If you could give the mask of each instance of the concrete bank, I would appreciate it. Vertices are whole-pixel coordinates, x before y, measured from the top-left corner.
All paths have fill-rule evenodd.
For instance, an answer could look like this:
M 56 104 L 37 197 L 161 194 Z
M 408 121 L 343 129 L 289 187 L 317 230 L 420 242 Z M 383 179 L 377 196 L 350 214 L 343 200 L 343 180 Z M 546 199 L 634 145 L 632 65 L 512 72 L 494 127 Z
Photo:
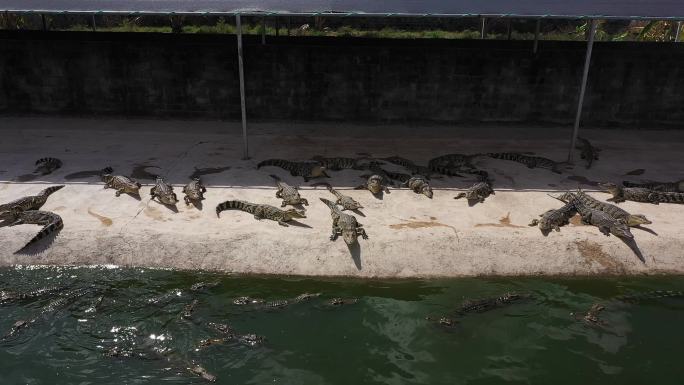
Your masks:
M 526 226 L 532 218 L 560 204 L 546 194 L 582 187 L 591 191 L 594 181 L 633 179 L 674 180 L 682 179 L 681 149 L 684 131 L 585 130 L 581 133 L 604 151 L 590 171 L 581 164 L 561 175 L 508 162 L 484 158 L 477 163 L 495 178 L 496 195 L 473 207 L 452 197 L 473 182 L 463 178 L 434 179 L 435 199 L 396 189 L 379 201 L 366 191 L 351 190 L 362 181 L 357 171 L 334 172 L 329 182 L 365 205 L 364 216 L 356 215 L 371 239 L 361 240 L 359 249 L 349 250 L 342 240 L 329 241 L 331 221 L 328 209 L 317 198 L 331 195 L 277 168 L 254 169 L 257 162 L 270 157 L 304 159 L 317 154 L 329 156 L 400 155 L 424 164 L 435 155 L 455 152 L 524 151 L 562 161 L 567 155 L 568 128 L 350 126 L 330 124 L 255 124 L 250 127 L 252 160 L 241 160 L 240 126 L 232 123 L 210 122 L 23 118 L 0 118 L 0 203 L 38 192 L 50 184 L 66 184 L 65 188 L 52 195 L 43 209 L 61 214 L 66 225 L 50 247 L 34 255 L 14 255 L 38 230 L 39 226 L 0 227 L 0 264 L 108 264 L 214 270 L 250 273 L 380 277 L 565 274 L 655 274 L 684 272 L 683 205 L 652 205 L 629 202 L 620 205 L 631 212 L 644 214 L 654 223 L 647 227 L 658 235 L 634 228 L 633 232 L 647 263 L 640 262 L 625 244 L 573 219 L 573 224 L 544 238 L 538 229 Z M 227 199 L 241 199 L 280 206 L 269 174 L 276 174 L 302 189 L 302 195 L 311 203 L 301 224 L 283 228 L 273 221 L 257 221 L 245 212 L 225 212 L 217 219 L 214 206 Z M 182 200 L 182 187 L 194 172 L 200 173 L 209 190 L 201 209 L 178 204 L 178 213 L 149 200 L 150 174 L 164 174 Z M 98 178 L 87 173 L 109 165 L 121 174 L 131 174 L 144 184 L 141 201 L 128 196 L 114 197 L 114 190 L 104 190 Z M 62 159 L 64 166 L 49 176 L 30 176 L 35 160 L 48 155 Z M 595 197 L 604 200 L 610 195 L 593 191 Z

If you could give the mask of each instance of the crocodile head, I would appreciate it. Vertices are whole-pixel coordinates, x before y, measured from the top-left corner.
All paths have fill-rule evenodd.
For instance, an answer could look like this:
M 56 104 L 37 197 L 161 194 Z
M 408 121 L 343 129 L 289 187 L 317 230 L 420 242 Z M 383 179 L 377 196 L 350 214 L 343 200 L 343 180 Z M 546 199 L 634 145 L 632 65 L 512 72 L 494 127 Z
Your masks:
M 617 237 L 625 239 L 633 239 L 634 237 L 626 223 L 623 219 L 618 219 L 614 224 L 610 226 L 610 233 Z
M 357 234 L 355 230 L 353 231 L 343 231 L 342 233 L 342 237 L 344 241 L 347 245 L 353 245 L 358 242 L 357 241 Z
M 421 193 L 431 199 L 433 198 L 433 192 L 430 186 L 426 184 L 424 185 L 423 185 L 421 189 Z
M 295 218 L 306 218 L 306 216 L 303 210 L 298 210 L 293 208 L 285 211 L 286 216 L 290 218 L 290 219 Z
M 321 165 L 318 165 L 311 168 L 311 177 L 315 178 L 318 177 L 329 177 L 329 176 L 326 172 L 326 167 Z
M 602 190 L 610 193 L 614 195 L 618 195 L 621 191 L 621 187 L 616 184 L 612 183 L 607 183 L 600 182 L 599 184 L 598 182 L 598 187 Z
M 651 224 L 653 223 L 644 216 L 645 215 L 639 214 L 630 214 L 627 218 L 627 225 L 631 227 L 640 225 L 645 224 Z
M 378 194 L 382 191 L 383 191 L 382 181 L 382 177 L 378 175 L 373 175 L 368 178 L 367 185 L 368 189 L 374 194 Z

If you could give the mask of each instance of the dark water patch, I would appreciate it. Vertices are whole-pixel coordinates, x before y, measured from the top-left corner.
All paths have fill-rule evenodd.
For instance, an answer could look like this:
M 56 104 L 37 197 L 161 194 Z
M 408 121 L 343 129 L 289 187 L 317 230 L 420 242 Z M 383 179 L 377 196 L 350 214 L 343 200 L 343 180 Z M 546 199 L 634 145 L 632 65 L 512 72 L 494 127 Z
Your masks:
M 3 383 L 117 384 L 126 383 L 199 383 L 215 374 L 217 383 L 373 384 L 568 383 L 642 383 L 677 384 L 681 375 L 678 352 L 684 313 L 684 299 L 674 294 L 684 289 L 684 277 L 544 279 L 367 280 L 242 277 L 204 273 L 98 268 L 22 268 L 0 270 L 0 292 L 6 299 L 0 307 L 0 337 L 16 329 L 16 333 L 0 342 L 0 377 Z M 507 293 L 525 293 L 525 300 L 457 317 L 451 327 L 438 327 L 425 316 L 455 315 L 465 304 L 500 297 Z M 236 306 L 232 301 L 241 296 L 261 299 L 275 306 Z M 600 307 L 594 314 L 602 322 L 586 323 L 583 316 Z M 322 293 L 303 301 L 294 300 L 303 293 Z M 212 282 L 198 288 L 197 282 Z M 33 321 L 15 327 L 19 321 Z
M 195 167 L 195 171 L 188 177 L 191 179 L 199 178 L 204 175 L 214 174 L 229 170 L 232 166 L 222 166 L 222 167 L 200 168 Z
M 131 179 L 144 180 L 150 180 L 155 181 L 159 175 L 150 172 L 146 170 L 149 168 L 154 168 L 159 169 L 161 167 L 142 164 L 135 164 L 133 170 L 131 174 Z
M 625 173 L 625 175 L 640 175 L 644 174 L 646 170 L 644 169 L 636 169 Z
M 64 177 L 66 180 L 83 179 L 92 177 L 96 176 L 98 177 L 102 174 L 102 170 L 83 170 L 85 171 L 81 171 L 69 174 Z

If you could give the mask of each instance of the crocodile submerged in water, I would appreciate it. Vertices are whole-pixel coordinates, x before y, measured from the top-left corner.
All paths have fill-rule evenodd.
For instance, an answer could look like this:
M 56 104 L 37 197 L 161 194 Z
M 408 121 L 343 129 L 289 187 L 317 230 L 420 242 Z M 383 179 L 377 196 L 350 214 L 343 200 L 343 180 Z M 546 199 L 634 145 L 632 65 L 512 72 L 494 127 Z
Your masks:
M 207 191 L 205 187 L 201 182 L 201 178 L 196 177 L 183 188 L 183 193 L 185 194 L 184 201 L 188 206 L 193 202 L 198 202 L 204 200 L 204 194 Z
M 599 303 L 594 303 L 584 314 L 573 314 L 577 320 L 580 320 L 588 324 L 597 326 L 601 326 L 606 325 L 606 322 L 600 318 L 600 313 L 605 310 L 605 306 Z
M 326 174 L 326 167 L 317 161 L 299 162 L 293 162 L 281 159 L 269 159 L 261 162 L 257 165 L 257 169 L 267 166 L 272 166 L 281 168 L 290 172 L 291 176 L 302 176 L 305 181 L 315 178 L 325 177 L 330 179 L 330 175 Z
M 639 183 L 637 182 L 623 181 L 623 186 L 628 187 L 632 187 L 643 188 L 655 191 L 668 192 L 684 192 L 684 179 L 676 182 L 658 182 L 654 181 L 644 182 Z
M 599 160 L 599 155 L 597 154 L 601 151 L 599 148 L 592 146 L 588 139 L 580 137 L 577 138 L 580 143 L 576 145 L 576 148 L 581 150 L 580 155 L 581 153 L 581 159 L 584 159 L 586 162 L 586 169 L 590 169 L 592 165 L 594 160 Z
M 119 197 L 123 193 L 139 196 L 139 191 L 142 185 L 128 177 L 120 175 L 112 175 L 113 170 L 111 167 L 107 167 L 101 171 L 101 178 L 104 183 L 104 189 L 111 188 L 116 190 L 115 196 Z
M 373 195 L 377 195 L 381 193 L 381 192 L 390 193 L 389 189 L 386 184 L 387 179 L 380 175 L 375 174 L 368 176 L 361 176 L 367 179 L 365 183 L 356 187 L 355 189 L 359 189 L 369 190 Z
M 496 297 L 484 298 L 485 299 L 465 300 L 457 310 L 457 313 L 463 315 L 470 313 L 481 313 L 501 307 L 510 305 L 521 301 L 529 297 L 530 295 L 514 293 L 504 293 L 504 294 Z
M 549 170 L 555 173 L 562 174 L 561 166 L 567 165 L 567 162 L 556 162 L 547 158 L 535 156 L 531 156 L 518 153 L 488 153 L 487 156 L 496 159 L 512 161 L 526 165 L 529 168 L 540 168 Z
M 0 305 L 17 302 L 30 301 L 34 299 L 40 299 L 45 296 L 48 296 L 54 294 L 59 293 L 68 289 L 68 287 L 62 286 L 47 286 L 25 292 L 20 292 L 9 290 L 0 290 Z
M 36 169 L 35 169 L 34 173 L 43 175 L 47 175 L 58 169 L 62 166 L 62 161 L 56 158 L 47 157 L 39 159 L 35 162 Z
M 420 175 L 414 175 L 412 176 L 407 174 L 391 172 L 385 171 L 386 175 L 390 178 L 394 180 L 399 181 L 401 186 L 407 187 L 417 194 L 422 194 L 426 196 L 431 199 L 433 198 L 433 192 L 431 187 L 428 181 L 424 176 Z
M 530 226 L 539 226 L 540 230 L 545 237 L 553 230 L 560 231 L 560 227 L 567 225 L 569 221 L 577 212 L 574 204 L 570 202 L 565 204 L 564 206 L 558 209 L 552 209 L 540 215 L 541 219 L 533 219 L 529 225 Z
M 673 203 L 684 204 L 684 193 L 656 191 L 638 187 L 623 187 L 613 183 L 598 183 L 599 187 L 603 190 L 608 192 L 614 196 L 607 200 L 617 203 L 623 202 L 628 200 L 637 202 L 641 202 L 657 204 L 662 203 Z
M 251 305 L 259 309 L 273 309 L 282 308 L 291 305 L 310 300 L 310 299 L 319 297 L 321 293 L 303 293 L 291 299 L 280 299 L 268 301 L 258 298 L 244 296 L 235 298 L 232 302 L 234 305 L 243 306 Z
M 672 290 L 654 290 L 640 293 L 636 293 L 621 295 L 614 298 L 617 300 L 623 302 L 631 303 L 635 303 L 641 301 L 660 299 L 667 298 L 684 298 L 684 291 Z
M 14 213 L 32 210 L 39 210 L 46 202 L 50 195 L 66 186 L 64 184 L 47 188 L 43 190 L 38 194 L 34 196 L 23 197 L 5 204 L 0 205 L 0 216 L 5 215 L 5 213 Z
M 36 210 L 28 210 L 30 211 L 12 212 L 11 217 L 5 217 L 4 220 L 10 222 L 9 226 L 13 226 L 23 224 L 33 224 L 43 226 L 41 230 L 19 250 L 15 253 L 21 253 L 25 251 L 30 247 L 51 234 L 59 232 L 63 227 L 63 219 L 58 215 L 51 212 Z
M 229 200 L 217 205 L 216 210 L 217 216 L 220 216 L 220 212 L 227 210 L 239 210 L 253 214 L 254 218 L 258 220 L 265 219 L 269 219 L 278 222 L 279 225 L 288 227 L 287 221 L 297 218 L 307 218 L 303 211 L 295 209 L 283 210 L 267 204 L 256 204 L 245 201 L 237 200 Z
M 567 192 L 561 195 L 558 199 L 566 203 L 572 202 L 575 199 L 579 200 L 581 203 L 590 208 L 602 211 L 617 219 L 623 219 L 628 226 L 633 227 L 645 224 L 649 224 L 653 223 L 641 214 L 632 214 L 614 205 L 599 201 L 580 190 L 575 193 Z
M 150 194 L 153 200 L 156 198 L 161 203 L 165 205 L 174 206 L 179 202 L 176 195 L 173 191 L 173 187 L 165 182 L 161 176 L 157 176 L 155 185 L 151 189 Z
M 351 215 L 343 213 L 334 203 L 324 198 L 319 199 L 330 208 L 333 222 L 332 223 L 332 234 L 329 239 L 333 241 L 337 239 L 340 234 L 348 246 L 357 243 L 357 237 L 360 236 L 364 239 L 369 239 L 361 224 L 357 222 L 356 218 Z
M 364 168 L 359 162 L 368 158 L 359 158 L 337 157 L 325 157 L 317 155 L 311 159 L 321 164 L 327 170 L 339 171 L 345 169 L 349 169 L 360 170 Z
M 334 189 L 329 183 L 317 183 L 312 185 L 313 187 L 321 185 L 326 187 L 328 191 L 334 195 L 337 199 L 335 204 L 342 206 L 342 210 L 356 210 L 364 208 L 362 205 L 351 197 L 343 194 Z
M 474 205 L 476 203 L 484 203 L 485 199 L 491 195 L 495 195 L 495 194 L 490 181 L 486 176 L 479 178 L 480 180 L 467 189 L 466 192 L 459 193 L 454 199 L 466 198 L 470 205 Z
M 274 175 L 269 175 L 274 179 L 276 183 L 277 189 L 275 196 L 283 200 L 281 207 L 284 207 L 288 205 L 309 205 L 308 200 L 301 197 L 296 187 L 291 186 L 281 180 L 278 176 Z

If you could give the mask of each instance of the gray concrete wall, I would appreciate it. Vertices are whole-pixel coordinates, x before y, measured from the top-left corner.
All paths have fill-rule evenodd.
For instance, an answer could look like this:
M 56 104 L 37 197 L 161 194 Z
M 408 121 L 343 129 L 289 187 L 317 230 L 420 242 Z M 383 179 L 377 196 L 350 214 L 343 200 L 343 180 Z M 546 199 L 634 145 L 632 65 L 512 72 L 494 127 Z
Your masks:
M 252 36 L 246 38 L 245 53 L 248 113 L 251 119 L 316 121 L 327 120 L 370 122 L 436 122 L 440 123 L 505 122 L 548 122 L 570 124 L 573 119 L 585 49 L 584 42 L 541 42 L 539 53 L 533 56 L 530 41 L 404 40 L 327 38 L 269 38 L 266 46 Z M 105 33 L 5 32 L 0 33 L 0 114 L 34 114 L 98 115 L 238 119 L 240 111 L 235 36 Z M 590 74 L 584 123 L 593 126 L 627 125 L 642 128 L 682 125 L 684 120 L 684 45 L 665 43 L 597 43 Z

